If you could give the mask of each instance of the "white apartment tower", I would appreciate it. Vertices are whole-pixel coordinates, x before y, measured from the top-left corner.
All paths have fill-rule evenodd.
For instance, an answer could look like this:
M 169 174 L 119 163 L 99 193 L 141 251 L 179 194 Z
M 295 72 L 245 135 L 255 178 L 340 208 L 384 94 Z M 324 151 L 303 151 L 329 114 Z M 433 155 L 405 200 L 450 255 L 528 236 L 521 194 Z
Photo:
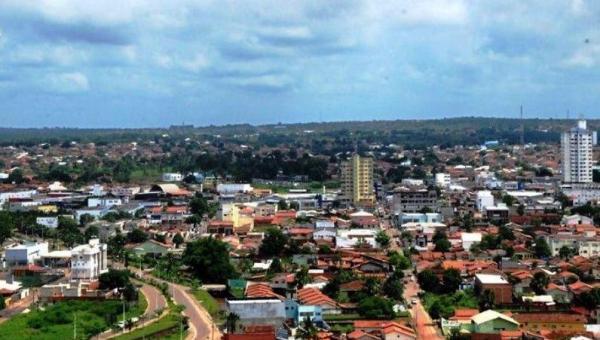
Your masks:
M 568 131 L 562 133 L 561 140 L 562 166 L 563 182 L 568 183 L 592 183 L 593 147 L 595 136 L 594 132 L 587 129 L 587 125 L 585 120 L 579 120 L 577 126 L 572 128 Z

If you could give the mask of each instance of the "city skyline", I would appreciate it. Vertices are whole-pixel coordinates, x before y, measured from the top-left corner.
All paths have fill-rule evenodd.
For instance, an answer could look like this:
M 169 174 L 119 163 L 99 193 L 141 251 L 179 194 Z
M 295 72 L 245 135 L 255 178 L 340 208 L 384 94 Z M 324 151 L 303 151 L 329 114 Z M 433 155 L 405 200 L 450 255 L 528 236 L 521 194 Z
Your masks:
M 599 118 L 597 92 L 599 88 L 600 36 L 594 24 L 600 16 L 599 4 L 577 0 L 552 3 L 515 1 L 478 3 L 463 1 L 348 1 L 319 3 L 291 2 L 282 7 L 279 2 L 120 1 L 85 2 L 63 1 L 6 1 L 0 3 L 0 113 L 4 127 L 162 127 L 174 124 L 215 125 L 242 123 L 258 124 L 358 120 L 430 119 L 461 116 L 518 117 L 518 105 L 524 105 L 526 118 L 565 118 L 568 109 L 573 119 L 580 113 L 588 119 Z

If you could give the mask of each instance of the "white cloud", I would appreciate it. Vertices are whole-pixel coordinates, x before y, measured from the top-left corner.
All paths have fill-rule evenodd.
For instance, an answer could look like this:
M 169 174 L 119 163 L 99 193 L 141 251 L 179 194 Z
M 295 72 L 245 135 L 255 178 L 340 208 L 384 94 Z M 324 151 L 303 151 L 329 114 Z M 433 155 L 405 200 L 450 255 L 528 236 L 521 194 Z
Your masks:
M 205 68 L 209 65 L 209 61 L 208 59 L 204 54 L 200 53 L 196 53 L 191 59 L 188 59 L 181 61 L 181 64 L 182 68 L 188 71 L 193 72 L 197 72 Z
M 46 77 L 46 81 L 43 85 L 48 88 L 43 89 L 51 92 L 68 93 L 72 93 L 83 92 L 89 90 L 89 83 L 87 77 L 83 73 L 77 72 L 71 72 L 69 73 L 65 73 L 51 74 Z

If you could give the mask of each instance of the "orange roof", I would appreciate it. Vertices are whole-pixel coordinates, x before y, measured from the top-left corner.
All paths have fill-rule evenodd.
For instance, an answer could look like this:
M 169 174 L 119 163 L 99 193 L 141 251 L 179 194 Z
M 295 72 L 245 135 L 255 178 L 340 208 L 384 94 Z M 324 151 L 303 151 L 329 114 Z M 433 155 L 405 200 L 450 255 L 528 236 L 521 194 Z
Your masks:
M 332 299 L 323 293 L 319 290 L 315 288 L 305 288 L 298 290 L 297 295 L 298 300 L 303 304 L 308 305 L 327 305 L 337 307 L 337 303 Z
M 405 326 L 403 326 L 395 322 L 391 322 L 383 326 L 383 328 L 382 333 L 387 334 L 398 333 L 417 338 L 416 337 L 415 331 L 410 328 Z
M 264 283 L 257 283 L 249 285 L 246 289 L 246 297 L 251 298 L 276 298 L 284 300 L 284 297 L 278 294 L 274 293 L 272 289 L 268 284 Z
M 570 291 L 571 291 L 575 294 L 579 294 L 581 293 L 590 291 L 592 288 L 593 287 L 581 281 L 577 281 L 569 285 L 568 286 Z
M 457 320 L 470 320 L 474 315 L 479 314 L 479 310 L 475 309 L 456 309 L 453 316 L 448 319 L 453 320 L 459 321 Z
M 308 228 L 297 227 L 293 228 L 290 228 L 288 231 L 289 234 L 296 235 L 308 235 L 312 234 L 314 230 L 312 228 Z
M 510 275 L 521 280 L 523 280 L 529 278 L 533 278 L 533 276 L 530 271 L 520 270 L 518 271 L 512 272 Z
M 555 312 L 549 312 L 545 313 L 530 313 L 514 314 L 513 317 L 516 320 L 521 323 L 539 322 L 541 319 L 543 322 L 556 323 L 579 323 L 584 324 L 587 320 L 585 316 L 578 314 L 565 313 Z

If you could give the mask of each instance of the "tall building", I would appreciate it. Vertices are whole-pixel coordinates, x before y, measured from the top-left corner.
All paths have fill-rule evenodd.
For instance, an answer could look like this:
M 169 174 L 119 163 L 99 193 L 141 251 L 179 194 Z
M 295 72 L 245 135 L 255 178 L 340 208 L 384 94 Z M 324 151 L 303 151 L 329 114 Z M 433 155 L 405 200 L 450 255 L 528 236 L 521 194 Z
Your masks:
M 375 201 L 373 178 L 373 158 L 361 157 L 358 155 L 353 155 L 351 159 L 341 163 L 342 192 L 344 199 L 349 201 L 355 205 L 368 206 L 373 205 Z
M 107 245 L 99 242 L 99 239 L 91 239 L 88 244 L 76 246 L 71 251 L 72 256 L 71 259 L 71 278 L 74 280 L 94 280 L 98 278 L 100 274 L 108 271 L 107 264 Z
M 591 183 L 593 178 L 592 173 L 593 159 L 593 146 L 595 137 L 595 133 L 587 129 L 587 125 L 585 120 L 579 120 L 577 126 L 562 134 L 561 139 L 562 165 L 563 182 L 568 183 Z

